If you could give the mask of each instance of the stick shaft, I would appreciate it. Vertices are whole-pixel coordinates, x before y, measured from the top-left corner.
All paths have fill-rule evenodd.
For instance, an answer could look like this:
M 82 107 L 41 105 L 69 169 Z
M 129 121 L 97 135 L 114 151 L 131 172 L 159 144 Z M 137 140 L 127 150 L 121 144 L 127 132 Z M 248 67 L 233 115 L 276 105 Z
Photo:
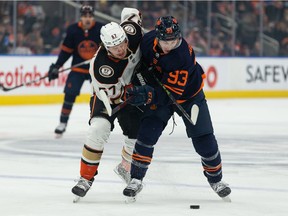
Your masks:
M 129 97 L 127 100 L 126 100 L 114 108 L 112 110 L 112 114 L 111 115 L 115 114 L 117 112 L 126 106 L 132 98 L 134 96 Z
M 176 100 L 169 90 L 163 85 L 155 75 L 154 73 L 153 76 L 153 77 L 166 93 L 171 100 L 182 113 L 187 120 L 193 125 L 195 125 L 195 122 L 192 121 L 190 116 L 189 115 L 185 110 Z

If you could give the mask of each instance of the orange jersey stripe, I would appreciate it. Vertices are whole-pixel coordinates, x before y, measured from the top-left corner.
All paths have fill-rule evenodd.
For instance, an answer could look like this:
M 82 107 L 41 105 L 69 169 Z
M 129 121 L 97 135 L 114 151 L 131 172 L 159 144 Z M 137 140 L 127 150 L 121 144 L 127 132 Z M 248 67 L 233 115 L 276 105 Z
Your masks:
M 164 85 L 166 88 L 175 93 L 179 95 L 183 95 L 181 94 L 185 91 L 182 89 L 174 88 L 170 86 L 166 85 Z
M 201 75 L 202 77 L 202 79 L 206 79 L 206 74 L 205 73 Z
M 202 74 L 202 78 L 203 80 L 200 87 L 195 94 L 192 95 L 193 98 L 195 96 L 203 89 L 204 85 L 204 80 L 206 77 L 206 75 L 204 74 Z M 178 104 L 179 103 L 180 104 L 185 102 L 188 100 L 176 100 Z
M 164 84 L 165 87 L 169 87 L 175 90 L 175 91 L 182 92 L 183 94 L 184 90 L 183 89 L 169 86 L 170 85 L 166 85 Z
M 72 71 L 81 73 L 88 74 L 89 72 L 89 70 L 88 69 L 78 68 L 76 67 L 72 69 Z
M 78 23 L 78 27 L 82 28 L 83 29 L 84 29 L 83 24 L 80 20 Z M 93 21 L 91 27 L 90 26 L 89 30 L 92 28 L 94 28 L 92 27 L 96 25 L 96 21 Z
M 181 104 L 187 101 L 188 100 L 176 100 L 177 103 Z
M 73 49 L 68 47 L 64 45 L 62 45 L 61 48 L 61 50 L 65 51 L 63 52 L 72 53 L 73 51 Z

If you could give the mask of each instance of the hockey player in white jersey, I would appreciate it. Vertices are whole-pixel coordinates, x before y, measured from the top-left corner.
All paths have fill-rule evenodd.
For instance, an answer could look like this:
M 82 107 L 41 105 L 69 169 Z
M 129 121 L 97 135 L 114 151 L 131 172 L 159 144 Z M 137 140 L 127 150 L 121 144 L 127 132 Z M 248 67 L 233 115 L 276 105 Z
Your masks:
M 114 127 L 114 120 L 117 119 L 125 137 L 122 153 L 122 162 L 113 170 L 128 184 L 130 180 L 130 172 L 131 157 L 136 139 L 142 113 L 138 108 L 128 105 L 123 108 L 118 112 L 109 116 L 101 95 L 98 93 L 103 89 L 107 97 L 112 108 L 123 102 L 125 87 L 129 86 L 136 67 L 140 60 L 141 56 L 139 45 L 143 35 L 143 30 L 141 22 L 141 14 L 137 9 L 131 8 L 124 8 L 121 14 L 121 25 L 113 22 L 107 24 L 101 28 L 101 38 L 102 44 L 91 61 L 89 70 L 92 80 L 93 95 L 90 101 L 90 125 L 84 146 L 82 151 L 82 155 L 80 165 L 80 178 L 78 182 L 72 189 L 72 193 L 76 195 L 76 200 L 80 197 L 84 197 L 94 181 L 94 177 L 98 174 L 98 168 L 104 148 L 104 144 L 108 141 L 110 134 Z M 143 100 L 148 100 L 144 96 Z

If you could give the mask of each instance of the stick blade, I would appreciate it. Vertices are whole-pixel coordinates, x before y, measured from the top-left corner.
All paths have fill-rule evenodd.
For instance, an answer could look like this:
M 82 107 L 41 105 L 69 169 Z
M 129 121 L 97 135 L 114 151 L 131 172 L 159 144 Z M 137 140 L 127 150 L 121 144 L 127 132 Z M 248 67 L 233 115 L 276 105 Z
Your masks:
M 5 85 L 1 83 L 0 83 L 0 89 L 1 89 L 5 92 L 9 90 L 3 86 Z
M 196 125 L 197 119 L 198 119 L 199 109 L 198 105 L 194 104 L 192 107 L 191 112 L 191 119 L 194 125 Z
M 109 116 L 113 115 L 112 114 L 112 109 L 110 104 L 109 99 L 106 94 L 104 90 L 101 89 L 99 92 L 100 96 L 100 98 L 104 104 L 105 107 Z

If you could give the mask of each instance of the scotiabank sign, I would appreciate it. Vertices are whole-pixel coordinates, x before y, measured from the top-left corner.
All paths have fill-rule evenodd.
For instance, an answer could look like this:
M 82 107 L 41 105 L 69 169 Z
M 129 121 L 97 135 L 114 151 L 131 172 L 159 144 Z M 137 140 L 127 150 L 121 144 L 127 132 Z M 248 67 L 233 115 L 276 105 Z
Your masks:
M 57 94 L 62 93 L 64 88 L 69 70 L 59 74 L 59 78 L 49 82 L 48 78 L 40 80 L 41 77 L 46 76 L 48 71 L 51 64 L 56 62 L 57 57 L 53 56 L 0 56 L 0 83 L 9 88 L 29 82 L 33 80 L 39 80 L 32 84 L 25 86 L 6 92 L 0 92 L 0 94 L 14 95 L 31 94 Z M 59 70 L 71 67 L 71 62 L 70 60 Z M 83 90 L 87 89 L 87 93 L 89 92 L 89 88 L 84 88 Z
M 32 84 L 26 86 L 29 87 L 38 87 L 42 86 L 49 87 L 56 87 L 54 86 L 62 87 L 65 83 L 67 76 L 67 74 L 60 74 L 59 79 L 56 80 L 56 83 L 55 81 L 49 82 L 48 78 L 40 80 L 42 76 L 46 76 L 47 72 L 41 73 L 38 69 L 36 65 L 33 65 L 33 69 L 31 71 L 27 68 L 26 70 L 22 64 L 17 67 L 15 67 L 11 70 L 5 71 L 1 71 L 0 69 L 0 79 L 5 85 L 5 87 L 11 87 L 25 83 L 29 82 L 32 80 L 38 80 L 40 81 L 38 81 Z

